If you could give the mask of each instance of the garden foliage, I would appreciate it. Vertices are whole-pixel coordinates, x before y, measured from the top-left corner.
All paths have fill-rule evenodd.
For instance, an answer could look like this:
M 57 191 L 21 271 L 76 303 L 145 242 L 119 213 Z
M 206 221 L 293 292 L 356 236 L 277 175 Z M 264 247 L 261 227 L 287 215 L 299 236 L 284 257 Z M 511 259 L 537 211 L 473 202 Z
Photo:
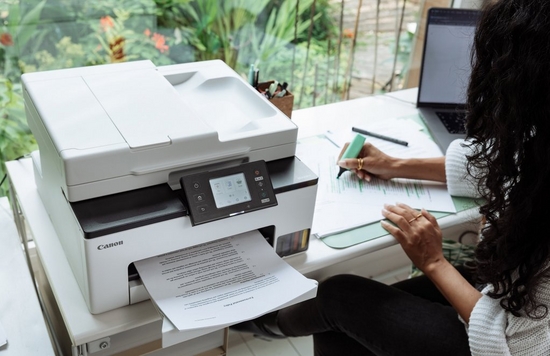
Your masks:
M 337 24 L 328 0 L 104 0 L 100 1 L 68 0 L 5 0 L 0 3 L 0 180 L 4 175 L 4 162 L 15 159 L 36 149 L 36 143 L 26 123 L 20 77 L 22 73 L 148 59 L 157 65 L 162 65 L 214 59 L 221 59 L 244 76 L 251 63 L 260 69 L 260 81 L 276 80 L 289 82 L 289 89 L 296 95 L 295 105 L 307 107 L 324 98 L 325 102 L 338 99 L 343 83 L 344 70 L 335 68 L 346 64 L 346 58 L 335 59 L 335 53 L 329 53 L 338 39 Z M 0 196 L 4 194 L 7 188 L 5 183 L 0 189 Z

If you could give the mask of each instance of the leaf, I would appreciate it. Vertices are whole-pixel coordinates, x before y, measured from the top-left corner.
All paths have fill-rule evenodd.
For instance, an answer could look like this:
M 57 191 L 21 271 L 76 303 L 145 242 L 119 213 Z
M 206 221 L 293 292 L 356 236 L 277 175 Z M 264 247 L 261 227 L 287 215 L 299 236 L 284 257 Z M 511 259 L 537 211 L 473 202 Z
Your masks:
M 32 9 L 28 13 L 22 17 L 20 21 L 17 25 L 17 30 L 15 33 L 15 41 L 17 41 L 19 48 L 22 49 L 26 45 L 30 38 L 35 35 L 36 29 L 40 19 L 40 15 L 45 4 L 47 0 L 42 0 Z

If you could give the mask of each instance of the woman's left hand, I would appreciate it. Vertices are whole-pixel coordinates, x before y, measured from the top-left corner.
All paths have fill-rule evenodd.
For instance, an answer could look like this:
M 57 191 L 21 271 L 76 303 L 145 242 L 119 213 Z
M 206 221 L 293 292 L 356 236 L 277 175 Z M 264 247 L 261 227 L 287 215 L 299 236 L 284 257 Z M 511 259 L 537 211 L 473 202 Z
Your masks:
M 424 209 L 420 212 L 404 204 L 399 204 L 393 205 L 385 204 L 381 214 L 396 225 L 395 226 L 385 221 L 381 221 L 382 227 L 388 231 L 400 244 L 407 255 L 415 266 L 425 273 L 438 266 L 440 263 L 445 261 L 442 251 L 442 233 L 434 216 L 429 213 Z

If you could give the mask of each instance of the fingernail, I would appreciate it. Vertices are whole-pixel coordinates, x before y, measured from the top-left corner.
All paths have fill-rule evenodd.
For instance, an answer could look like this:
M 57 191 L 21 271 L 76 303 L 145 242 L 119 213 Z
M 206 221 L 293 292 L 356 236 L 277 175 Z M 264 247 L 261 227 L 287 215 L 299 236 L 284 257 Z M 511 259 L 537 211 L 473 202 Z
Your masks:
M 347 168 L 347 165 L 345 161 L 343 160 L 339 161 L 338 161 L 337 165 L 343 167 L 343 168 Z

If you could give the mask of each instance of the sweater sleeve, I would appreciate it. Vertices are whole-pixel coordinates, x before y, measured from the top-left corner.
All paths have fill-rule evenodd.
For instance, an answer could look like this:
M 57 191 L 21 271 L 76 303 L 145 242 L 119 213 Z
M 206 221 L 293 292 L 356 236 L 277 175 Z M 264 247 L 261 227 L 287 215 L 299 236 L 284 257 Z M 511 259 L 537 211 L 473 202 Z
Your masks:
M 453 196 L 457 196 L 473 198 L 477 198 L 480 196 L 477 187 L 477 182 L 468 172 L 466 167 L 467 163 L 467 159 L 466 156 L 472 152 L 472 149 L 468 142 L 461 139 L 453 141 L 448 147 L 445 158 L 445 166 L 447 185 L 449 193 Z
M 550 318 L 548 312 L 543 318 L 537 319 L 530 318 L 524 315 L 517 317 L 506 311 L 500 305 L 500 300 L 485 295 L 491 287 L 487 287 L 483 292 L 483 296 L 476 304 L 471 314 L 468 329 L 469 342 L 472 355 L 496 356 L 505 355 L 521 356 L 538 355 L 550 355 Z M 550 301 L 550 288 L 546 282 L 539 286 L 543 289 L 539 296 L 539 302 L 548 306 Z
M 482 296 L 473 308 L 467 327 L 470 349 L 473 356 L 481 355 L 486 356 L 501 356 L 505 355 L 520 356 L 550 355 L 550 308 L 543 318 L 534 319 L 524 315 L 517 317 L 503 309 L 500 304 L 501 300 L 492 298 L 486 294 L 492 289 L 489 285 L 482 292 Z M 479 196 L 476 180 L 468 173 L 466 167 L 468 155 L 472 153 L 472 148 L 468 141 L 460 140 L 454 140 L 446 151 L 445 166 L 448 189 L 451 195 L 475 198 Z M 544 280 L 539 286 L 537 292 L 537 303 L 550 307 L 550 284 Z

